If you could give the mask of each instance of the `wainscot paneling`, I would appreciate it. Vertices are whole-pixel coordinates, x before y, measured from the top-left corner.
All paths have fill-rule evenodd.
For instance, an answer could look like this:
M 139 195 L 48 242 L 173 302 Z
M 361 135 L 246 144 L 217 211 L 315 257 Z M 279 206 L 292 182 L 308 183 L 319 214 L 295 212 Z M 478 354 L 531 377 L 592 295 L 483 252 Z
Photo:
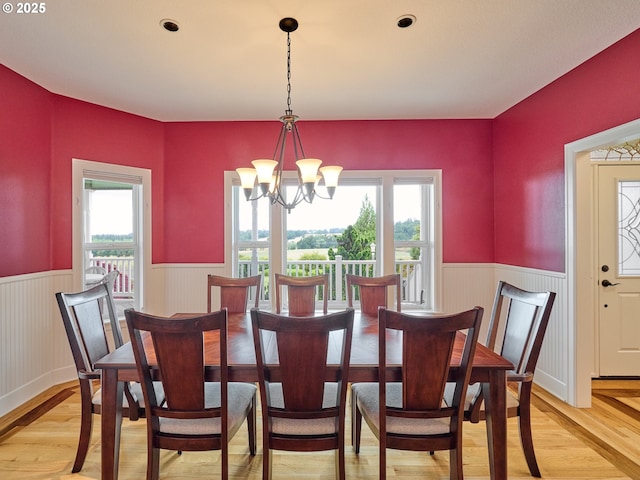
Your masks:
M 164 315 L 171 315 L 178 312 L 191 313 L 206 312 L 207 290 L 207 274 L 228 275 L 223 265 L 201 264 L 164 264 L 153 266 L 153 276 L 156 280 L 163 279 L 162 283 L 158 282 L 158 287 L 153 288 L 150 300 L 150 311 L 155 314 Z M 213 305 L 219 304 L 218 293 L 214 290 Z
M 70 289 L 72 276 L 70 271 L 55 271 L 0 278 L 0 416 L 4 415 L 53 385 L 76 378 L 76 374 L 66 336 L 54 296 L 55 292 Z
M 444 264 L 443 269 L 443 311 L 452 312 L 464 310 L 477 305 L 485 308 L 484 318 L 489 319 L 498 281 L 503 280 L 525 290 L 538 291 L 553 291 L 557 294 L 538 363 L 534 381 L 541 386 L 561 399 L 566 401 L 568 397 L 569 363 L 568 355 L 567 300 L 566 274 L 562 273 L 537 270 L 513 266 L 489 264 Z M 485 338 L 488 321 L 483 321 L 483 328 L 479 338 Z
M 0 416 L 4 415 L 53 385 L 75 379 L 76 375 L 68 344 L 54 295 L 58 291 L 72 291 L 72 271 L 56 271 L 0 278 Z M 442 311 L 451 312 L 469 309 L 476 305 L 483 306 L 487 317 L 490 313 L 497 282 L 501 279 L 528 290 L 551 290 L 557 293 L 550 323 L 541 354 L 535 379 L 538 384 L 563 400 L 567 399 L 568 372 L 566 278 L 564 274 L 503 265 L 483 264 L 444 264 L 443 268 Z M 151 276 L 148 280 L 144 310 L 157 315 L 170 315 L 177 312 L 204 312 L 206 308 L 207 274 L 229 275 L 228 270 L 221 264 L 159 264 L 152 267 Z M 219 303 L 218 292 L 214 292 L 214 305 Z

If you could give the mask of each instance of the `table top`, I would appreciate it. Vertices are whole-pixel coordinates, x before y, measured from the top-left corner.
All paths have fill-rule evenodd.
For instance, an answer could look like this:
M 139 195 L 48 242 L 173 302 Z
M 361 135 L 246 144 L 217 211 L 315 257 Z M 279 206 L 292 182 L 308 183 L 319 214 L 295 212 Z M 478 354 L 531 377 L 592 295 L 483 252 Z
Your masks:
M 378 365 L 378 327 L 377 316 L 369 316 L 355 311 L 350 364 L 349 381 L 376 381 Z M 248 311 L 246 314 L 228 314 L 228 362 L 231 380 L 240 381 L 257 381 L 255 353 L 250 315 Z M 487 382 L 490 372 L 512 370 L 514 366 L 498 354 L 478 343 L 474 359 L 470 382 Z M 118 369 L 120 380 L 137 380 L 136 366 L 131 344 L 127 343 L 96 362 L 95 369 Z M 215 380 L 219 354 L 219 336 L 217 332 L 205 333 L 205 361 L 210 371 L 211 379 Z M 401 334 L 390 332 L 387 337 L 388 356 L 387 361 L 392 377 L 395 369 L 398 374 L 401 361 Z M 451 362 L 452 370 L 459 364 L 465 335 L 459 334 L 455 344 Z M 329 364 L 333 355 L 337 360 L 339 353 L 340 337 L 330 338 Z M 154 363 L 153 348 L 150 341 L 146 345 L 150 363 Z M 177 314 L 173 316 L 186 316 L 192 314 Z

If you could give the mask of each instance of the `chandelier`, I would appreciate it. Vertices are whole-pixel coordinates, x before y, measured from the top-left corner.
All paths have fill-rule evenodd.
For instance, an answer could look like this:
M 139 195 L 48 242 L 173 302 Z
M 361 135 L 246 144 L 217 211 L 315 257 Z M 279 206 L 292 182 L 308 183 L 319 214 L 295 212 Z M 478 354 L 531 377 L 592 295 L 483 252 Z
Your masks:
M 320 167 L 322 160 L 315 158 L 306 158 L 297 125 L 298 116 L 294 115 L 291 106 L 291 48 L 290 33 L 298 29 L 298 21 L 293 18 L 283 18 L 279 23 L 280 29 L 287 33 L 287 104 L 284 115 L 279 118 L 282 124 L 274 154 L 273 159 L 259 159 L 251 161 L 253 168 L 241 168 L 235 169 L 239 175 L 246 199 L 251 201 L 266 197 L 270 199 L 271 204 L 280 204 L 290 213 L 292 209 L 303 201 L 312 203 L 315 197 L 327 199 L 333 198 L 338 182 L 342 167 L 338 166 L 328 166 Z M 288 201 L 284 191 L 283 172 L 286 146 L 289 137 L 292 144 L 297 167 L 298 185 L 295 195 Z M 318 189 L 323 183 L 328 196 L 323 196 L 318 193 Z M 256 178 L 259 188 L 257 193 L 253 197 Z

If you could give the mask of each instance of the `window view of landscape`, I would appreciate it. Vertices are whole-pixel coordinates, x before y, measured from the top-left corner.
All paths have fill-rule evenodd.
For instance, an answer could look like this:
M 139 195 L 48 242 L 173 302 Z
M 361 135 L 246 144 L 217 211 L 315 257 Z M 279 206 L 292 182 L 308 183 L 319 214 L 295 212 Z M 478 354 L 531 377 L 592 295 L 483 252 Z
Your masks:
M 134 205 L 133 193 L 135 188 L 129 184 L 97 180 L 85 179 L 84 185 L 85 199 L 85 223 L 84 236 L 85 266 L 85 283 L 87 287 L 102 279 L 101 277 L 116 269 L 119 273 L 113 285 L 114 296 L 119 299 L 132 299 L 135 294 L 135 254 L 134 221 L 133 211 Z
M 376 185 L 341 185 L 333 200 L 316 199 L 312 204 L 303 203 L 284 215 L 282 244 L 274 246 L 270 235 L 269 202 L 264 199 L 249 203 L 240 196 L 237 206 L 239 214 L 237 218 L 239 228 L 237 257 L 239 277 L 262 274 L 264 290 L 261 294 L 264 301 L 269 299 L 270 259 L 275 249 L 283 249 L 283 273 L 294 276 L 304 276 L 326 274 L 330 276 L 331 297 L 330 302 L 338 303 L 346 301 L 345 275 L 349 273 L 365 276 L 380 276 L 384 255 L 394 256 L 395 272 L 401 275 L 403 287 L 403 300 L 417 304 L 424 302 L 424 287 L 427 282 L 424 253 L 427 242 L 420 226 L 426 217 L 423 210 L 426 206 L 425 198 L 430 186 L 419 184 L 396 185 L 393 191 L 394 198 L 393 245 L 383 253 L 378 236 L 382 233 L 381 213 L 378 198 L 380 187 Z

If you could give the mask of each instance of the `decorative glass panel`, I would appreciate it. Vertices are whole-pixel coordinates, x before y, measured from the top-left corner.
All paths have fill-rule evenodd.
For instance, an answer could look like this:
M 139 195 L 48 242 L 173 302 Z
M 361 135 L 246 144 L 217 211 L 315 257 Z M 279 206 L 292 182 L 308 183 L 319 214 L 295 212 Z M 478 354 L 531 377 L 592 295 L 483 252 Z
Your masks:
M 618 181 L 618 204 L 619 246 L 618 250 L 619 276 L 640 276 L 640 181 Z

